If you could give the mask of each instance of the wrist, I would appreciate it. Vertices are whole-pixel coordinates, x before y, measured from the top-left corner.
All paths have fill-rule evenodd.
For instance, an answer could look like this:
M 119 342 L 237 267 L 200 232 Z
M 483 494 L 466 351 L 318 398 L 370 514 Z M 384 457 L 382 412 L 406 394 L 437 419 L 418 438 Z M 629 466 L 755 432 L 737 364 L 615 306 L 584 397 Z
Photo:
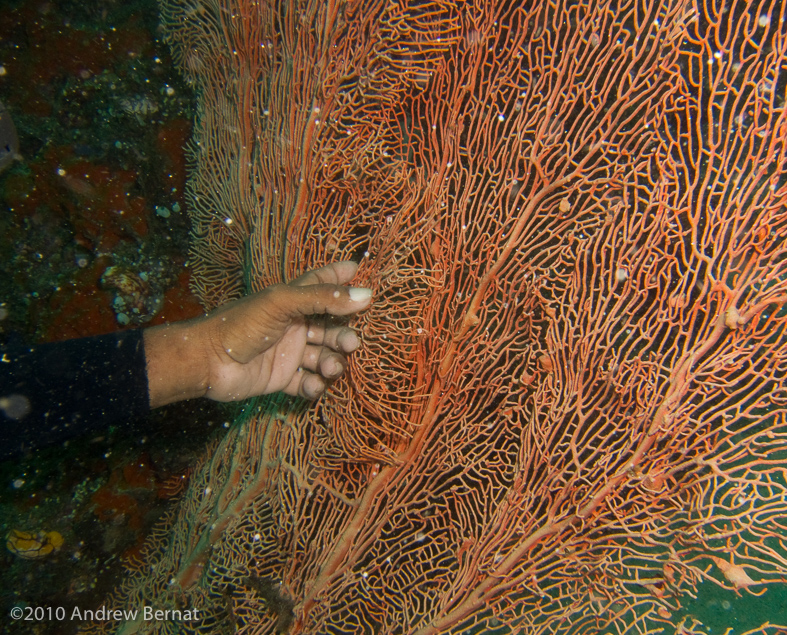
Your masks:
M 198 319 L 187 322 L 167 324 L 149 328 L 144 331 L 144 340 L 150 407 L 154 408 L 178 401 L 204 396 L 207 391 L 208 378 L 206 354 L 199 337 L 199 324 L 202 320 Z

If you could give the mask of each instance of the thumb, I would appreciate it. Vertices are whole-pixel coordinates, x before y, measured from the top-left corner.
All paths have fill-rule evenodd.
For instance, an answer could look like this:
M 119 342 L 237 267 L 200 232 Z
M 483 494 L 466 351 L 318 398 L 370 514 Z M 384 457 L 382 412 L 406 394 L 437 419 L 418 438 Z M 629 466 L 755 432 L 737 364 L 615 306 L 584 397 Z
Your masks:
M 350 287 L 332 284 L 318 284 L 299 287 L 290 285 L 278 284 L 238 301 L 225 311 L 217 312 L 218 340 L 224 352 L 237 362 L 246 363 L 268 348 L 275 346 L 285 333 L 288 327 L 298 323 L 304 323 L 307 316 L 328 314 L 339 316 L 350 315 L 369 306 L 372 295 L 371 289 Z
M 371 301 L 372 293 L 371 289 L 360 287 L 349 287 L 331 284 L 315 284 L 306 286 L 278 286 L 272 288 L 271 301 L 285 314 L 291 318 L 301 316 L 328 314 L 339 316 L 349 315 L 368 307 Z

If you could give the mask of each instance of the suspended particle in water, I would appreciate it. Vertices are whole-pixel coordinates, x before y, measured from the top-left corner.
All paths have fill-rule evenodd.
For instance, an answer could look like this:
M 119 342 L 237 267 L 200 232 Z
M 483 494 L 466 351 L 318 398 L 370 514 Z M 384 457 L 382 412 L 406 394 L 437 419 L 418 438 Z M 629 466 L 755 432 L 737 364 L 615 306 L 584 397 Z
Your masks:
M 31 405 L 29 399 L 23 395 L 17 394 L 10 394 L 0 398 L 0 410 L 2 410 L 6 417 L 15 420 L 20 420 L 29 414 L 31 410 Z

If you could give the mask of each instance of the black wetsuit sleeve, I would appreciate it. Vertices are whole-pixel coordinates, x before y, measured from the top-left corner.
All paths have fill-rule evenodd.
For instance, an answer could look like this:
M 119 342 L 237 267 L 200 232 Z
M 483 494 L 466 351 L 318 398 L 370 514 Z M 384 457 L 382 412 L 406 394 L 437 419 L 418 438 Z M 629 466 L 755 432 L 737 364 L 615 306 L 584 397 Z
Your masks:
M 150 411 L 143 335 L 141 329 L 102 336 L 79 339 L 31 347 L 9 346 L 1 349 L 0 366 L 0 451 L 4 458 L 76 436 L 103 431 L 113 422 L 126 421 Z

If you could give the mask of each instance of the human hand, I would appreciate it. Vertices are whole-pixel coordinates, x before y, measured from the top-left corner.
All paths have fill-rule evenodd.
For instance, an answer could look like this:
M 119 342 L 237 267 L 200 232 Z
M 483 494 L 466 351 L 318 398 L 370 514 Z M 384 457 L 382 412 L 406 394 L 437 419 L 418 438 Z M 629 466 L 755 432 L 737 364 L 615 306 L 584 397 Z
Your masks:
M 341 376 L 347 364 L 346 355 L 358 348 L 360 340 L 353 330 L 334 321 L 330 316 L 348 316 L 369 306 L 371 299 L 371 290 L 344 287 L 356 273 L 357 265 L 351 262 L 339 262 L 305 274 L 288 284 L 273 285 L 258 293 L 222 306 L 204 318 L 145 330 L 145 343 L 151 408 L 200 395 L 219 401 L 233 401 L 278 391 L 313 399 L 321 396 L 329 382 Z

